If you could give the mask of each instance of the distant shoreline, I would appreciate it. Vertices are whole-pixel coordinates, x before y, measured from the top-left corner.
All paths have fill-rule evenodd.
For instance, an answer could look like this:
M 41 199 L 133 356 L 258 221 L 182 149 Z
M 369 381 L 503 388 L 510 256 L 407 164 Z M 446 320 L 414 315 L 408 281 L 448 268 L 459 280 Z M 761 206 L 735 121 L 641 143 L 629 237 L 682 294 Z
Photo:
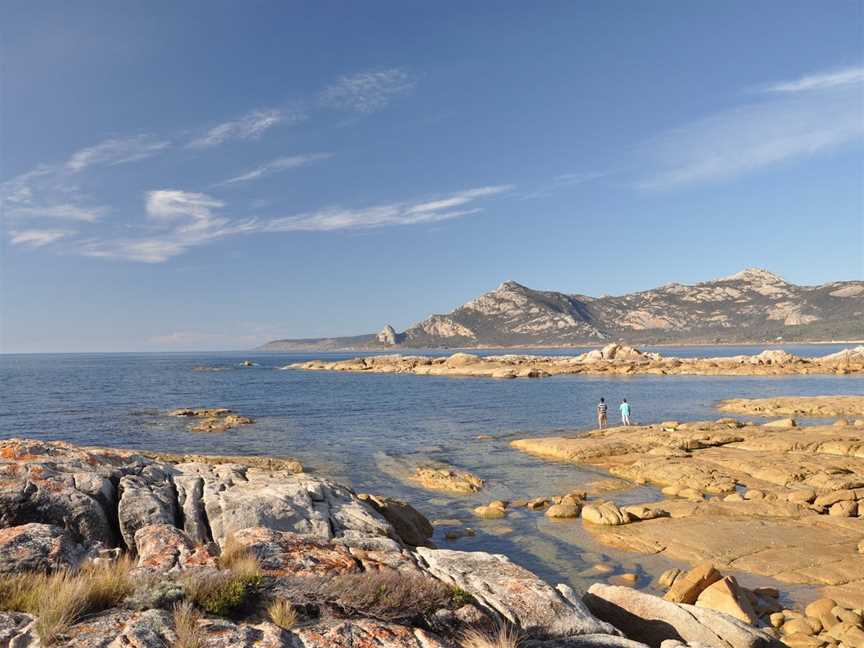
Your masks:
M 0 350 L 0 356 L 25 355 L 74 355 L 97 354 L 103 355 L 114 354 L 161 354 L 230 353 L 234 354 L 315 352 L 336 353 L 361 352 L 370 353 L 384 352 L 397 353 L 448 352 L 459 352 L 499 350 L 504 351 L 536 349 L 564 350 L 569 349 L 589 349 L 598 348 L 597 342 L 573 345 L 534 345 L 451 347 L 390 347 L 386 348 L 352 347 L 329 348 L 315 347 L 300 347 L 292 349 L 266 349 L 259 347 L 248 349 L 229 349 L 207 350 L 184 349 L 180 350 L 144 350 L 110 351 L 91 350 L 85 351 L 6 351 Z M 788 346 L 826 345 L 864 345 L 864 340 L 831 340 L 827 341 L 752 342 L 703 342 L 676 343 L 672 342 L 639 344 L 630 345 L 638 348 L 655 347 L 673 348 L 727 347 Z M 618 340 L 617 344 L 629 344 Z
M 299 347 L 288 349 L 267 349 L 260 347 L 250 350 L 255 352 L 270 353 L 303 352 L 385 352 L 400 353 L 443 352 L 447 351 L 462 352 L 477 350 L 489 351 L 494 350 L 548 349 L 553 350 L 580 349 L 589 349 L 598 348 L 600 341 L 591 343 L 567 345 L 512 345 L 508 346 L 488 345 L 444 347 L 333 347 L 329 348 L 317 346 Z M 642 348 L 652 347 L 673 348 L 731 347 L 748 347 L 771 346 L 775 347 L 817 345 L 864 345 L 864 340 L 795 341 L 731 342 L 694 342 L 680 343 L 670 342 L 641 344 L 618 340 L 613 343 Z M 606 340 L 606 344 L 614 342 Z

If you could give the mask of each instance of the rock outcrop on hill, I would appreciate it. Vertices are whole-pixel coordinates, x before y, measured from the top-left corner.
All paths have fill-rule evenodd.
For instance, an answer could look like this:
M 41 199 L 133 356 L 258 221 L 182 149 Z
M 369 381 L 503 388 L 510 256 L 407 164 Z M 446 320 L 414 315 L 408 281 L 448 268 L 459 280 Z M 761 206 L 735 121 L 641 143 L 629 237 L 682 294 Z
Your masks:
M 295 369 L 382 373 L 411 373 L 420 375 L 489 377 L 503 379 L 544 377 L 563 374 L 612 375 L 650 374 L 659 375 L 734 375 L 859 374 L 864 372 L 864 345 L 821 357 L 808 358 L 796 356 L 781 350 L 766 350 L 756 354 L 709 358 L 688 358 L 666 357 L 658 353 L 643 352 L 632 347 L 612 343 L 601 348 L 573 356 L 494 355 L 482 356 L 459 352 L 447 357 L 404 355 L 379 355 L 335 361 L 311 361 L 293 364 L 286 367 Z
M 534 290 L 511 280 L 448 313 L 432 315 L 398 334 L 389 326 L 377 335 L 311 340 L 277 340 L 264 345 L 263 350 L 379 348 L 397 346 L 408 348 L 468 348 L 472 347 L 565 346 L 592 344 L 605 340 L 624 340 L 631 343 L 710 342 L 765 342 L 781 338 L 788 341 L 859 340 L 864 339 L 864 281 L 835 282 L 818 286 L 797 286 L 766 270 L 748 269 L 730 276 L 694 285 L 670 284 L 654 289 L 620 296 L 590 297 L 586 295 Z
M 233 463 L 162 462 L 128 452 L 79 448 L 70 444 L 14 439 L 0 442 L 0 645 L 21 648 L 51 645 L 92 648 L 160 648 L 164 646 L 328 648 L 452 648 L 463 644 L 466 631 L 492 632 L 501 623 L 520 629 L 528 648 L 642 648 L 660 645 L 661 635 L 646 632 L 657 623 L 612 590 L 593 589 L 586 603 L 566 585 L 553 587 L 501 555 L 412 546 L 428 537 L 430 527 L 410 505 L 372 496 L 362 497 L 331 481 L 304 474 Z M 771 630 L 760 630 L 712 609 L 701 609 L 698 615 L 666 615 L 663 636 L 691 646 L 776 646 Z M 608 606 L 626 607 L 627 615 L 616 624 Z M 658 610 L 664 602 L 644 594 Z

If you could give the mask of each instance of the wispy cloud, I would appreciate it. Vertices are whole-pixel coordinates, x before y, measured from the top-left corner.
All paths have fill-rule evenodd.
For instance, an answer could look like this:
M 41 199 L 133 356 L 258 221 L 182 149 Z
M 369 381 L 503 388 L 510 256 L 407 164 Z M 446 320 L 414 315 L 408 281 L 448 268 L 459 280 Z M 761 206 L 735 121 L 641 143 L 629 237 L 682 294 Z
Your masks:
M 861 90 L 864 79 L 853 75 L 833 73 L 808 77 L 794 81 L 773 84 L 770 99 L 712 115 L 700 120 L 662 134 L 647 143 L 649 164 L 655 171 L 640 183 L 643 188 L 662 189 L 694 183 L 724 180 L 789 160 L 827 152 L 864 137 L 863 103 Z
M 572 187 L 582 185 L 604 177 L 607 173 L 597 172 L 583 172 L 581 173 L 567 173 L 556 176 L 535 190 L 524 194 L 520 198 L 524 200 L 542 198 L 548 197 L 559 191 Z
M 12 216 L 59 219 L 88 222 L 95 222 L 105 214 L 107 209 L 103 207 L 84 207 L 73 204 L 60 204 L 60 205 L 11 207 L 6 215 Z
M 224 203 L 205 194 L 178 190 L 155 190 L 146 193 L 146 212 L 153 219 L 164 221 L 174 220 L 189 217 L 196 221 L 208 221 L 212 219 L 212 210 L 223 207 Z
M 429 199 L 352 208 L 331 207 L 295 215 L 265 219 L 229 219 L 221 214 L 225 202 L 202 193 L 168 189 L 148 192 L 145 197 L 145 209 L 151 229 L 142 237 L 93 238 L 68 241 L 68 249 L 85 256 L 151 263 L 162 263 L 191 249 L 216 240 L 245 234 L 286 232 L 327 232 L 375 228 L 437 222 L 469 216 L 483 211 L 480 201 L 513 190 L 511 185 L 497 185 L 470 189 Z
M 41 247 L 55 242 L 74 233 L 60 230 L 38 230 L 34 229 L 32 230 L 14 231 L 10 232 L 10 243 L 13 245 L 19 245 L 33 247 Z
M 804 76 L 792 81 L 785 81 L 769 84 L 762 89 L 767 92 L 778 93 L 793 93 L 823 90 L 844 86 L 860 84 L 864 83 L 864 66 L 854 66 L 827 72 Z
M 66 170 L 64 165 L 41 165 L 30 171 L 19 175 L 0 184 L 0 201 L 4 220 L 8 223 L 17 223 L 20 227 L 20 221 L 37 221 L 41 219 L 58 220 L 67 220 L 92 223 L 103 217 L 108 211 L 107 207 L 89 204 L 90 200 L 80 190 L 74 173 Z
M 336 82 L 326 88 L 321 94 L 321 102 L 328 106 L 363 113 L 372 113 L 380 110 L 387 106 L 393 98 L 411 91 L 416 86 L 416 79 L 404 70 L 399 68 L 364 72 L 340 77 Z
M 324 232 L 342 230 L 375 228 L 389 226 L 400 226 L 449 220 L 475 214 L 484 210 L 480 206 L 467 209 L 452 209 L 485 197 L 489 197 L 512 190 L 512 185 L 499 185 L 471 189 L 442 197 L 431 201 L 408 203 L 402 202 L 354 209 L 335 207 L 326 208 L 313 212 L 273 219 L 261 225 L 263 230 L 273 232 L 316 231 Z
M 202 136 L 193 140 L 186 145 L 190 148 L 208 148 L 217 146 L 231 140 L 245 140 L 256 139 L 269 129 L 284 121 L 296 122 L 305 118 L 302 114 L 295 112 L 288 112 L 278 109 L 257 109 L 236 120 L 225 122 L 211 128 Z
M 116 165 L 136 161 L 150 157 L 170 147 L 171 143 L 166 140 L 159 139 L 151 135 L 138 135 L 138 136 L 115 138 L 108 139 L 93 146 L 79 150 L 72 155 L 65 164 L 65 168 L 70 172 L 77 173 L 96 165 Z
M 227 185 L 248 182 L 272 175 L 287 170 L 302 167 L 317 161 L 328 159 L 332 157 L 333 153 L 311 153 L 299 155 L 282 157 L 270 161 L 253 169 L 219 183 L 217 186 Z

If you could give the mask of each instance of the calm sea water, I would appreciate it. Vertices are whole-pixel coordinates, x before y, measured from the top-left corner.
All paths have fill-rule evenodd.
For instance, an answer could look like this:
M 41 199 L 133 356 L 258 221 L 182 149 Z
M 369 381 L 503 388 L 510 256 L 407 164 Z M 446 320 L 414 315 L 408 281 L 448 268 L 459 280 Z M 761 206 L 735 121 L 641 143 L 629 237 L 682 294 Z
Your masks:
M 517 511 L 504 520 L 482 521 L 472 517 L 469 509 L 494 498 L 510 499 L 559 494 L 605 474 L 575 466 L 537 460 L 508 448 L 511 438 L 591 427 L 595 403 L 602 395 L 614 405 L 625 396 L 632 404 L 635 421 L 717 419 L 713 404 L 724 398 L 783 395 L 864 394 L 864 378 L 821 376 L 766 377 L 558 377 L 501 381 L 490 379 L 278 370 L 286 364 L 317 358 L 347 358 L 357 354 L 263 353 L 229 353 L 0 355 L 0 438 L 20 436 L 126 448 L 207 453 L 288 455 L 298 458 L 311 470 L 365 491 L 407 499 L 432 519 L 458 519 L 476 530 L 476 535 L 453 542 L 443 539 L 443 525 L 435 532 L 438 545 L 504 553 L 551 580 L 582 586 L 598 577 L 592 565 L 607 561 L 617 570 L 636 570 L 644 582 L 671 563 L 665 560 L 613 552 L 594 543 L 578 521 L 551 521 L 536 513 Z M 470 470 L 488 481 L 488 488 L 476 496 L 448 496 L 417 489 L 404 479 L 411 465 L 435 460 Z M 256 423 L 220 435 L 188 433 L 186 421 L 164 416 L 164 411 L 181 406 L 225 406 L 256 419 Z M 664 355 L 712 356 L 759 352 L 755 347 L 663 348 Z M 658 495 L 650 487 L 612 495 L 621 502 L 645 501 Z M 783 348 L 801 355 L 821 355 L 839 350 L 841 344 Z M 195 366 L 222 367 L 220 372 L 193 372 Z M 242 369 L 242 360 L 252 360 L 257 366 Z M 493 440 L 479 440 L 477 435 L 492 435 Z

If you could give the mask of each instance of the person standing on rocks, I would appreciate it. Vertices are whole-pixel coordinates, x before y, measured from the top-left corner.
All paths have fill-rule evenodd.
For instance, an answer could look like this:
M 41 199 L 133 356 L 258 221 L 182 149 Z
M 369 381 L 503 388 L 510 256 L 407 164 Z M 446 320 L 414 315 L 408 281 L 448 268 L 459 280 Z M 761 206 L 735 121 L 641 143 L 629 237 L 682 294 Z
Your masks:
M 619 407 L 620 413 L 621 415 L 622 425 L 627 426 L 631 425 L 630 420 L 630 406 L 625 397 L 622 401 Z
M 608 427 L 608 420 L 607 416 L 608 408 L 604 398 L 601 397 L 597 407 L 598 428 L 601 429 Z

